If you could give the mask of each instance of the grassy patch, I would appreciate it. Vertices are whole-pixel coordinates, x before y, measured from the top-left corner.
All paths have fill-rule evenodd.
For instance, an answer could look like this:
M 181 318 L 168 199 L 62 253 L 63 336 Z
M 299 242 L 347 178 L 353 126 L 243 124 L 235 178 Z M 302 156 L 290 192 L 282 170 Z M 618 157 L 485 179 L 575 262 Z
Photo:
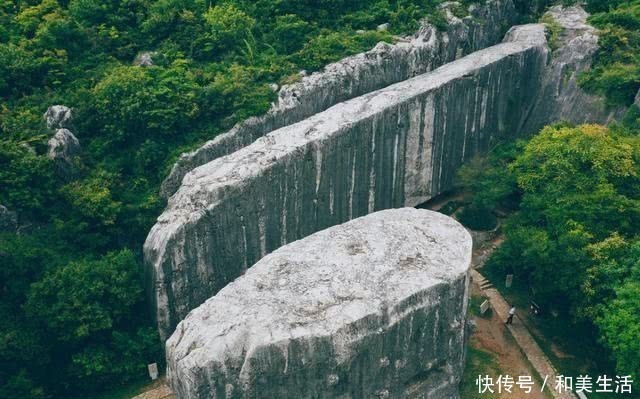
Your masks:
M 546 14 L 538 21 L 546 26 L 548 34 L 548 40 L 549 46 L 553 52 L 559 47 L 560 34 L 562 34 L 563 28 L 551 15 Z
M 480 394 L 476 382 L 479 375 L 488 375 L 495 379 L 503 373 L 498 364 L 496 355 L 484 350 L 474 347 L 471 343 L 467 347 L 467 353 L 464 373 L 460 385 L 460 397 L 467 399 L 484 399 L 497 398 L 496 395 L 487 392 Z

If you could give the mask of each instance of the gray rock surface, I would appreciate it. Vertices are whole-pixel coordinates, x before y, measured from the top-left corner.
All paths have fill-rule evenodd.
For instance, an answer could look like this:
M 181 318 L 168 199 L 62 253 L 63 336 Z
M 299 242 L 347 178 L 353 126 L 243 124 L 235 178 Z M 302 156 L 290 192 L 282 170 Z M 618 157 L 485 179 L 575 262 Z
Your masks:
M 146 67 L 155 65 L 154 64 L 153 58 L 156 54 L 157 53 L 148 51 L 146 52 L 142 52 L 137 55 L 133 62 L 133 65 L 138 66 Z
M 60 129 L 66 128 L 70 128 L 72 124 L 73 116 L 72 109 L 66 106 L 62 105 L 54 105 L 49 107 L 43 116 L 45 120 L 47 128 L 54 131 Z
M 322 231 L 282 247 L 261 260 L 246 273 L 188 315 L 167 342 L 168 381 L 180 399 L 276 398 L 280 399 L 331 398 L 417 398 L 456 399 L 464 363 L 464 332 L 472 245 L 470 235 L 455 220 L 435 212 L 407 208 L 378 212 Z
M 580 73 L 589 69 L 593 61 L 594 55 L 598 49 L 598 37 L 596 29 L 586 23 L 588 13 L 580 6 L 563 7 L 558 5 L 550 8 L 547 14 L 555 20 L 563 28 L 558 41 L 558 47 L 552 53 L 551 61 L 546 70 L 542 93 L 539 97 L 529 119 L 524 127 L 527 132 L 535 132 L 545 125 L 561 120 L 576 124 L 585 123 L 594 123 L 607 124 L 615 119 L 619 119 L 625 112 L 624 108 L 608 109 L 602 97 L 586 93 L 579 86 L 577 80 Z
M 301 120 L 341 102 L 424 73 L 462 56 L 499 42 L 505 31 L 524 16 L 515 9 L 527 1 L 515 0 L 487 0 L 483 5 L 471 7 L 470 16 L 460 19 L 448 12 L 449 26 L 446 32 L 440 32 L 427 23 L 412 37 L 408 37 L 395 44 L 380 43 L 371 51 L 346 58 L 336 63 L 328 65 L 323 71 L 304 76 L 299 83 L 283 87 L 276 102 L 268 113 L 263 116 L 251 118 L 205 144 L 197 150 L 183 154 L 176 163 L 162 185 L 160 193 L 163 197 L 168 197 L 176 191 L 186 173 L 201 165 L 246 146 L 269 132 Z
M 161 336 L 165 340 L 178 322 L 191 310 L 213 295 L 265 255 L 283 245 L 323 229 L 381 209 L 417 205 L 451 187 L 457 168 L 476 153 L 486 151 L 495 136 L 514 137 L 525 119 L 538 90 L 547 55 L 542 25 L 527 25 L 526 40 L 509 42 L 476 52 L 436 70 L 339 104 L 302 121 L 277 130 L 234 153 L 205 164 L 186 175 L 178 192 L 170 198 L 166 209 L 150 232 L 144 247 L 147 281 Z
M 11 211 L 5 206 L 0 204 L 0 232 L 14 232 L 17 228 L 17 215 L 15 212 Z
M 81 148 L 78 139 L 67 129 L 62 128 L 57 130 L 53 137 L 50 138 L 48 142 L 48 157 L 53 160 L 67 164 L 71 164 L 73 157 L 79 154 Z

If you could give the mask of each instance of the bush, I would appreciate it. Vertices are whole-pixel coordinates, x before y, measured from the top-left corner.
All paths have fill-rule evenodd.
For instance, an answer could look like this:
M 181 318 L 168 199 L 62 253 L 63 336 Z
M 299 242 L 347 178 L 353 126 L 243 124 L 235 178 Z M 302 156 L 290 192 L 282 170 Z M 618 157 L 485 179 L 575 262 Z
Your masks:
M 199 113 L 198 98 L 199 88 L 185 61 L 174 61 L 169 68 L 158 67 L 144 68 L 133 66 L 116 67 L 94 87 L 91 107 L 95 114 L 95 124 L 102 127 L 104 135 L 99 138 L 113 145 L 140 143 L 151 137 L 179 135 L 181 130 L 189 126 Z
M 497 219 L 490 209 L 476 204 L 472 204 L 463 208 L 463 209 L 457 216 L 460 222 L 468 228 L 472 230 L 490 230 L 496 227 L 497 223 Z
M 204 16 L 210 30 L 210 38 L 213 49 L 221 52 L 225 52 L 233 50 L 242 45 L 243 41 L 247 40 L 255 23 L 254 19 L 230 3 L 224 3 L 221 5 L 217 5 L 209 9 Z

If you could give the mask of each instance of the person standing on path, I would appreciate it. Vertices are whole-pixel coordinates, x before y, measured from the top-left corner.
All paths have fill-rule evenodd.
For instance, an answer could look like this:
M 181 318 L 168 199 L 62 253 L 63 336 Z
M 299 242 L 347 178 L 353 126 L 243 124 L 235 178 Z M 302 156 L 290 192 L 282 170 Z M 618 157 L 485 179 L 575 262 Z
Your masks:
M 512 324 L 514 316 L 515 316 L 516 309 L 515 306 L 511 306 L 511 307 L 508 314 L 508 318 L 505 324 L 510 325 L 508 324 Z

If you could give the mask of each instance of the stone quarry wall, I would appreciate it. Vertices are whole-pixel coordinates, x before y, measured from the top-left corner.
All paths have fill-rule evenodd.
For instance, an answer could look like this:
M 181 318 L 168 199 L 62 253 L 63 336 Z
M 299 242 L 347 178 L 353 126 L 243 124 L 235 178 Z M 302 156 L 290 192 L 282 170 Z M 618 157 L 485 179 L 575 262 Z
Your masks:
M 328 66 L 322 71 L 305 77 L 298 83 L 281 88 L 277 101 L 265 115 L 251 118 L 205 144 L 196 150 L 182 155 L 175 164 L 161 187 L 161 196 L 168 197 L 175 193 L 186 173 L 203 164 L 242 148 L 268 133 L 279 128 L 299 121 L 338 103 L 426 72 L 462 56 L 499 42 L 507 29 L 531 12 L 530 2 L 517 0 L 487 0 L 482 6 L 471 6 L 469 16 L 460 19 L 448 12 L 449 26 L 443 33 L 426 23 L 413 37 L 406 38 L 395 44 L 380 43 L 370 51 L 350 57 Z
M 231 154 L 208 163 L 189 173 L 150 233 L 144 247 L 147 277 L 161 335 L 164 340 L 189 312 L 243 273 L 261 258 L 281 246 L 326 228 L 381 209 L 416 205 L 451 187 L 456 170 L 469 157 L 488 149 L 490 143 L 496 136 L 513 137 L 520 131 L 537 94 L 547 57 L 544 29 L 541 25 L 526 25 L 509 34 L 513 41 L 479 51 L 436 70 L 334 106 L 305 120 L 277 130 Z
M 447 399 L 458 398 L 458 388 L 464 365 L 464 333 L 472 243 L 468 232 L 453 219 L 435 212 L 407 208 L 378 212 L 322 231 L 280 248 L 262 259 L 247 272 L 192 312 L 180 323 L 167 343 L 168 381 L 178 397 L 184 399 L 277 398 L 281 399 L 330 398 L 357 399 L 382 398 L 418 398 Z

